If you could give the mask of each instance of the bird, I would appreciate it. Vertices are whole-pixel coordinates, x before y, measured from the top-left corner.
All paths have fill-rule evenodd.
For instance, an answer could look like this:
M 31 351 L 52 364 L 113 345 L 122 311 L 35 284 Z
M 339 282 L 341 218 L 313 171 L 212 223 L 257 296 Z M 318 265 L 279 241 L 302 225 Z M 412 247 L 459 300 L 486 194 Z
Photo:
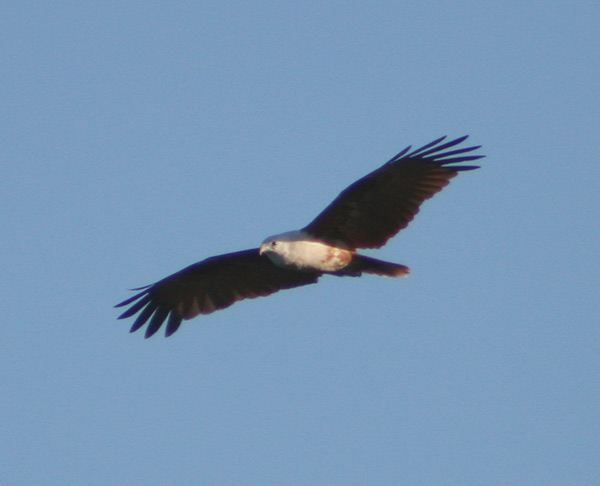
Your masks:
M 443 136 L 411 152 L 410 145 L 380 167 L 348 186 L 320 213 L 304 228 L 267 237 L 259 247 L 210 257 L 187 267 L 153 284 L 133 289 L 139 292 L 114 307 L 128 307 L 117 319 L 124 319 L 137 315 L 129 332 L 134 332 L 146 325 L 145 338 L 153 336 L 166 321 L 165 336 L 169 337 L 179 329 L 183 321 L 226 308 L 241 300 L 267 296 L 279 291 L 316 283 L 322 275 L 358 277 L 364 273 L 387 277 L 403 278 L 409 274 L 409 268 L 404 265 L 380 260 L 358 253 L 357 249 L 378 249 L 409 224 L 418 212 L 421 204 L 444 188 L 460 172 L 477 169 L 481 166 L 459 164 L 476 160 L 485 156 L 470 154 L 482 146 L 455 148 L 467 139 L 468 135 L 449 141 Z

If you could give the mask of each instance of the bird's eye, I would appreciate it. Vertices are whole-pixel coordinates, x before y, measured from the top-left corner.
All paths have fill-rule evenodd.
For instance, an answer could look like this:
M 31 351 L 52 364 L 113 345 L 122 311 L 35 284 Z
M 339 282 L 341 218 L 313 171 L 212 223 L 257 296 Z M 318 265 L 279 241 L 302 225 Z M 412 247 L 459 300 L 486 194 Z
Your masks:
M 272 241 L 271 243 L 271 247 L 274 248 L 276 247 L 277 243 L 276 241 Z

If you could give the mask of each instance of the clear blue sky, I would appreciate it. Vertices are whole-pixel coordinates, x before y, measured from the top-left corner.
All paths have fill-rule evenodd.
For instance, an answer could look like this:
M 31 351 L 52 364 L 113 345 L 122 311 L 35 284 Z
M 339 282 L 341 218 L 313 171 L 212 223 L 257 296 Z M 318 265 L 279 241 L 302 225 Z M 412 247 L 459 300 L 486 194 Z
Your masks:
M 3 335 L 0 344 L 0 472 L 6 484 L 396 485 L 593 485 L 600 476 L 600 210 L 600 34 L 600 8 L 596 2 L 105 2 L 23 2 L 5 2 L 0 9 L 1 269 Z M 349 183 L 375 168 L 408 144 L 419 145 L 443 135 L 469 135 L 487 156 L 480 171 L 465 173 L 426 205 L 411 226 L 374 255 L 412 267 L 407 280 L 325 278 L 318 284 L 235 305 L 228 310 L 189 321 L 170 339 L 131 334 L 112 305 L 131 295 L 127 289 L 150 283 L 213 254 L 256 247 L 265 236 L 305 225 Z

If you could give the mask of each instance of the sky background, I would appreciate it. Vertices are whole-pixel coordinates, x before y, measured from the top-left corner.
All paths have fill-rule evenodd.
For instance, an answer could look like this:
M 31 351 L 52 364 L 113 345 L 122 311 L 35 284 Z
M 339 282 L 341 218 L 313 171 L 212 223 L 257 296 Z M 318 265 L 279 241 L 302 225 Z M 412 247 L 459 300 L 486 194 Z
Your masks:
M 474 2 L 450 2 L 155 2 L 3 2 L 0 8 L 1 281 L 3 333 L 0 343 L 0 473 L 6 484 L 396 485 L 594 485 L 600 475 L 600 157 L 600 5 L 586 1 Z M 424 207 L 415 221 L 380 251 L 366 253 L 412 267 L 406 280 L 323 278 L 319 284 L 237 304 L 227 310 L 186 322 L 170 339 L 127 333 L 132 321 L 117 321 L 116 303 L 132 295 L 127 289 L 151 283 L 209 255 L 255 247 L 268 235 L 304 226 L 346 186 L 384 162 L 407 145 L 420 146 L 438 137 L 467 135 L 487 155 L 480 170 L 463 174 Z

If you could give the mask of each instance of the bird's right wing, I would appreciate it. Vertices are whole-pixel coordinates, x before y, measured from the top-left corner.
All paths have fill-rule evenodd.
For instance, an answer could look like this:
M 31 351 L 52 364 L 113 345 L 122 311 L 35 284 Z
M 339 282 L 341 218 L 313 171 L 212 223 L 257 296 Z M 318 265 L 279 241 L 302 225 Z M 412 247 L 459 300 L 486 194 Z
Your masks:
M 399 231 L 407 226 L 417 213 L 421 204 L 445 187 L 459 172 L 474 169 L 478 166 L 456 164 L 479 159 L 482 155 L 466 155 L 480 147 L 469 147 L 447 150 L 463 142 L 467 136 L 443 143 L 445 136 L 409 153 L 410 146 L 382 166 L 349 186 L 307 226 L 302 229 L 315 237 L 333 242 L 341 241 L 350 249 L 363 248 L 379 248 Z
M 190 319 L 200 314 L 207 314 L 230 306 L 240 300 L 270 295 L 280 290 L 316 283 L 320 273 L 302 272 L 290 270 L 276 266 L 265 256 L 260 256 L 258 248 L 215 256 L 192 265 L 154 284 L 134 290 L 143 291 L 115 306 L 120 307 L 131 305 L 118 319 L 127 318 L 139 313 L 129 332 L 135 332 L 150 320 L 145 333 L 146 338 L 155 334 L 168 317 L 165 335 L 169 336 L 177 330 L 184 319 Z

